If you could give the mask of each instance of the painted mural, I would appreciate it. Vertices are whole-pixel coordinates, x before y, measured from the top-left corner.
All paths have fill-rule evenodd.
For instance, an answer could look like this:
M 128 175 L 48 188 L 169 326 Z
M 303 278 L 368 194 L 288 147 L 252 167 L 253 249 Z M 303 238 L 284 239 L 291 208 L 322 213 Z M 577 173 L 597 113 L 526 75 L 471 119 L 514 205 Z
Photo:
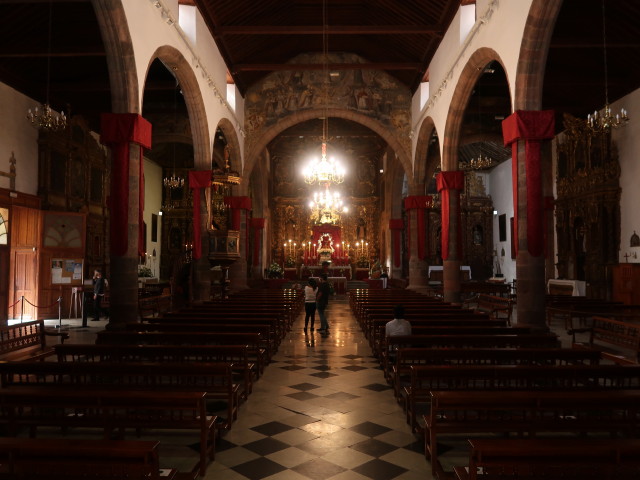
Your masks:
M 265 129 L 273 125 L 283 118 L 297 111 L 306 109 L 329 108 L 349 109 L 376 119 L 386 127 L 395 130 L 395 135 L 405 145 L 409 147 L 410 115 L 406 108 L 411 100 L 411 92 L 394 78 L 382 71 L 366 70 L 340 70 L 336 76 L 330 75 L 328 83 L 323 80 L 323 71 L 295 70 L 295 64 L 322 64 L 322 54 L 308 54 L 297 57 L 292 63 L 292 70 L 275 72 L 266 77 L 248 92 L 245 99 L 247 142 L 250 147 Z M 361 63 L 365 60 L 355 55 L 343 53 L 329 55 L 329 72 L 331 63 Z

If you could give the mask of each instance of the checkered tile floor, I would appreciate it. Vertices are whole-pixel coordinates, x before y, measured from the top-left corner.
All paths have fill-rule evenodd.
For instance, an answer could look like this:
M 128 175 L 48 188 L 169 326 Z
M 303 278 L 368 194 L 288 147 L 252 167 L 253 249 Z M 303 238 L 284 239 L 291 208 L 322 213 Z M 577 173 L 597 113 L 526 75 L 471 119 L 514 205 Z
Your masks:
M 248 401 L 241 407 L 238 421 L 219 443 L 214 464 L 210 465 L 206 478 L 232 480 L 246 479 L 293 480 L 390 480 L 427 480 L 431 478 L 430 467 L 423 454 L 423 440 L 410 432 L 401 409 L 385 381 L 380 368 L 349 309 L 346 298 L 331 302 L 328 312 L 330 330 L 328 336 L 315 332 L 305 335 L 303 331 L 303 317 L 297 320 L 263 377 L 256 383 Z

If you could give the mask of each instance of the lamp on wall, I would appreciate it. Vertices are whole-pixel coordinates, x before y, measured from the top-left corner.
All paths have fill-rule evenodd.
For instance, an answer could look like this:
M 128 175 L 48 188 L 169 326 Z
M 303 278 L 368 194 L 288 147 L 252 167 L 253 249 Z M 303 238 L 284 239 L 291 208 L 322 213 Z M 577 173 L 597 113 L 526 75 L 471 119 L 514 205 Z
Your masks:
M 602 0 L 602 25 L 603 47 L 604 80 L 605 88 L 605 104 L 601 112 L 595 111 L 587 116 L 587 127 L 595 133 L 610 131 L 611 128 L 617 128 L 626 125 L 629 119 L 626 109 L 621 108 L 619 113 L 614 115 L 611 110 L 609 103 L 608 90 L 608 68 L 607 55 L 606 32 L 605 0 Z
M 49 1 L 48 24 L 47 68 L 46 79 L 46 94 L 45 103 L 35 107 L 33 111 L 29 109 L 26 117 L 29 120 L 33 127 L 41 130 L 56 131 L 66 128 L 67 120 L 63 110 L 59 115 L 51 109 L 49 101 L 51 60 L 52 26 L 52 0 Z

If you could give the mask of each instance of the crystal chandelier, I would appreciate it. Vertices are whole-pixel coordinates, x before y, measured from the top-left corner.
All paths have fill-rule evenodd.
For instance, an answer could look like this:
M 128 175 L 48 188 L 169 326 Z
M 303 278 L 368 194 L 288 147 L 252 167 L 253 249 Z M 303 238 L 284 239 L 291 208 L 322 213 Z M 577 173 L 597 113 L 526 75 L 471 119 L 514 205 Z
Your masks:
M 311 218 L 318 224 L 339 224 L 341 214 L 348 213 L 348 208 L 344 203 L 339 192 L 332 192 L 326 184 L 324 191 L 315 192 L 312 200 L 308 203 L 311 210 Z
M 176 175 L 175 170 L 175 161 L 176 153 L 175 140 L 172 144 L 172 175 L 169 177 L 163 177 L 163 185 L 170 190 L 181 189 L 184 185 L 184 178 Z M 174 90 L 174 117 L 173 126 L 174 130 L 177 130 L 177 93 L 179 85 L 176 79 L 176 86 Z
M 490 168 L 494 165 L 495 161 L 490 157 L 483 155 L 481 150 L 477 158 L 473 158 L 469 161 L 469 165 L 470 169 L 474 170 L 478 170 Z
M 303 169 L 303 176 L 306 183 L 311 184 L 315 183 L 328 185 L 332 183 L 339 184 L 344 181 L 345 171 L 339 162 L 332 158 L 327 158 L 328 118 L 327 107 L 328 103 L 329 89 L 328 52 L 326 1 L 323 1 L 323 78 L 325 83 L 324 96 L 324 106 L 323 127 L 321 149 L 321 156 L 319 161 L 312 161 Z
M 55 131 L 65 129 L 67 124 L 67 119 L 63 111 L 59 114 L 52 110 L 49 103 L 50 79 L 51 49 L 52 25 L 52 1 L 49 1 L 48 35 L 47 68 L 46 89 L 46 100 L 44 104 L 35 107 L 33 111 L 29 109 L 26 117 L 33 127 L 42 130 Z
M 602 0 L 602 24 L 603 46 L 604 79 L 605 89 L 605 104 L 601 112 L 595 111 L 587 116 L 587 127 L 594 133 L 604 133 L 609 131 L 613 128 L 617 128 L 626 125 L 629 119 L 626 109 L 621 108 L 619 113 L 613 114 L 610 107 L 608 92 L 608 67 L 607 56 L 606 33 L 605 0 Z

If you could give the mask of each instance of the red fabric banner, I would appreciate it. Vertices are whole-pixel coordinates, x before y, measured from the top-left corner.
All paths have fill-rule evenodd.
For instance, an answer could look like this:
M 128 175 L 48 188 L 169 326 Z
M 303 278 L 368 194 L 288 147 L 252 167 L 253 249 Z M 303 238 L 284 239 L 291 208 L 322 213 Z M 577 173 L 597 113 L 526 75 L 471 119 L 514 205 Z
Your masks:
M 393 251 L 394 265 L 396 268 L 401 266 L 401 257 L 400 252 L 401 238 L 401 234 L 404 227 L 404 223 L 402 219 L 389 219 L 389 229 L 392 230 Z
M 428 195 L 424 196 L 409 196 L 404 199 L 405 210 L 409 211 L 416 208 L 417 222 L 417 250 L 419 260 L 425 260 L 426 231 L 424 217 L 424 209 L 431 205 L 432 197 Z M 407 234 L 411 235 L 410 230 Z M 411 254 L 409 249 L 409 255 Z
M 441 199 L 441 214 L 442 218 L 441 235 L 441 241 L 442 259 L 446 261 L 449 257 L 449 240 L 450 218 L 450 191 L 454 190 L 455 199 L 459 202 L 459 196 L 460 192 L 464 187 L 464 172 L 460 171 L 444 171 L 439 173 L 436 179 L 437 188 Z M 462 256 L 460 211 L 458 207 L 457 236 L 458 258 L 459 260 Z
M 224 203 L 231 208 L 231 230 L 240 230 L 241 226 L 241 210 L 251 210 L 252 207 L 251 198 L 246 196 L 225 196 L 224 199 Z
M 204 170 L 202 171 L 189 171 L 188 182 L 189 182 L 189 186 L 193 191 L 193 258 L 197 260 L 201 257 L 202 252 L 201 235 L 200 208 L 200 189 L 211 186 L 211 180 L 212 170 Z
M 262 230 L 264 229 L 265 225 L 265 218 L 252 218 L 249 223 L 254 232 L 253 255 L 253 260 L 252 262 L 253 266 L 258 266 L 260 263 L 260 251 Z
M 553 138 L 555 131 L 555 120 L 554 111 L 550 110 L 542 111 L 517 111 L 505 119 L 502 124 L 505 145 L 512 144 L 512 164 L 517 164 L 517 143 L 520 139 L 525 141 L 525 163 L 527 196 L 526 200 L 527 216 L 527 243 L 529 253 L 534 256 L 541 256 L 544 251 L 543 203 L 540 158 L 540 141 Z M 516 231 L 517 235 L 518 198 L 516 193 L 514 193 L 514 205 Z M 514 191 L 517 192 L 517 166 L 514 174 Z M 518 243 L 516 238 L 516 248 Z
M 144 205 L 144 196 L 143 149 L 151 148 L 152 128 L 150 123 L 138 114 L 123 114 L 103 113 L 101 117 L 101 143 L 112 149 L 112 162 L 110 196 L 111 201 L 110 222 L 110 236 L 111 254 L 119 256 L 125 255 L 128 248 L 128 236 L 129 186 L 129 165 L 130 143 L 135 143 L 141 146 L 140 152 L 139 189 L 140 200 L 138 219 L 138 254 L 143 254 L 144 248 L 142 244 L 144 238 L 142 214 Z

